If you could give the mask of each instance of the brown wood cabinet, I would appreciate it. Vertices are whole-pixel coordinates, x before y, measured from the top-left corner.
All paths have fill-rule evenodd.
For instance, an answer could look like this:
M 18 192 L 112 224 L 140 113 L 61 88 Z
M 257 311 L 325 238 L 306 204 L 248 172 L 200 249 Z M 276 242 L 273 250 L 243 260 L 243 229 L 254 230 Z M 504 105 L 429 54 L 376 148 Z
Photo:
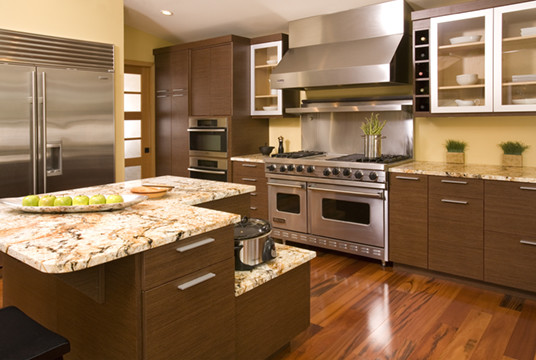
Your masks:
M 485 181 L 485 230 L 484 234 L 485 254 L 485 266 L 484 279 L 490 282 L 531 291 L 536 291 L 536 272 L 534 268 L 536 256 L 536 222 L 534 218 L 536 211 L 536 184 L 512 182 L 494 181 Z
M 188 120 L 188 50 L 167 52 L 155 52 L 155 86 L 156 90 L 155 111 L 156 124 L 155 128 L 156 146 L 156 176 L 165 175 L 188 176 L 188 138 L 187 134 Z
M 250 194 L 250 217 L 264 219 L 268 219 L 268 205 L 267 182 L 264 169 L 264 163 L 239 161 L 233 161 L 233 182 L 238 183 L 252 185 L 256 186 L 256 191 Z
M 389 257 L 391 261 L 423 268 L 428 268 L 428 177 L 425 175 L 411 175 L 391 173 L 389 181 L 390 185 L 389 210 Z
M 449 177 L 429 176 L 429 269 L 444 272 L 469 278 L 483 280 L 483 181 L 478 179 L 453 178 Z

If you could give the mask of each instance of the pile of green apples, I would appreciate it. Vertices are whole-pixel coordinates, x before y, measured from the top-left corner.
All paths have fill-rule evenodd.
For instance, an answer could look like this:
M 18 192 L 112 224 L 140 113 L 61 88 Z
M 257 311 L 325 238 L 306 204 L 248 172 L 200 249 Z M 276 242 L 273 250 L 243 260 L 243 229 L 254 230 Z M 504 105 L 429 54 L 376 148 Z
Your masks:
M 78 206 L 89 205 L 106 204 L 121 203 L 124 201 L 122 196 L 117 194 L 113 194 L 106 197 L 104 195 L 98 194 L 90 197 L 83 195 L 78 195 L 73 198 L 69 196 L 61 196 L 57 197 L 53 195 L 45 195 L 41 197 L 37 195 L 28 195 L 22 199 L 22 206 Z

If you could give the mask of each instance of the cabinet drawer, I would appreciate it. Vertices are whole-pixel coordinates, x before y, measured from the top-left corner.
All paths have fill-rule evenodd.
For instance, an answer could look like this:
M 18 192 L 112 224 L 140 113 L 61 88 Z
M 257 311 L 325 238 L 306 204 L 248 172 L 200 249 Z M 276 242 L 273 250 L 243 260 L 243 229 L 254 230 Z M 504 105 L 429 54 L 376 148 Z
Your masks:
M 251 162 L 233 161 L 233 173 L 237 180 L 242 177 L 258 179 L 265 179 L 264 163 Z
M 429 190 L 430 194 L 439 194 L 460 197 L 466 197 L 479 199 L 483 199 L 483 181 L 479 179 L 471 179 L 451 177 L 429 176 Z
M 536 214 L 536 184 L 498 181 L 485 181 L 485 222 L 486 230 L 489 230 L 508 233 L 523 234 L 531 236 L 536 236 L 536 221 L 534 221 L 534 214 Z
M 184 275 L 191 273 L 207 266 L 223 260 L 234 257 L 234 252 L 233 227 L 230 226 L 187 239 L 179 241 L 147 251 L 142 254 L 143 279 L 142 285 L 145 290 Z
M 181 278 L 176 279 L 143 293 L 144 359 L 229 359 L 234 359 L 234 326 L 235 308 L 234 285 L 234 259 L 228 259 Z M 193 285 L 188 282 L 206 279 Z M 181 290 L 179 286 L 188 287 Z
M 513 234 L 508 234 L 492 231 L 485 231 L 485 281 L 530 291 L 536 292 L 536 271 L 534 271 L 534 267 L 536 256 L 536 236 L 528 237 L 523 237 Z

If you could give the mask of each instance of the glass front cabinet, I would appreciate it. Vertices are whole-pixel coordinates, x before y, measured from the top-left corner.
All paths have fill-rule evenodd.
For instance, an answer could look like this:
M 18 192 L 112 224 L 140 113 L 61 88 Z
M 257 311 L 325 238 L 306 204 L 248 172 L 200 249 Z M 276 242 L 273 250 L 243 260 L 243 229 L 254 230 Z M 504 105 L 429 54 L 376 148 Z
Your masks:
M 536 0 L 496 8 L 473 11 L 437 17 L 430 19 L 430 113 L 522 112 L 536 111 Z
M 283 114 L 283 109 L 282 90 L 275 89 L 271 89 L 270 82 L 270 77 L 272 70 L 279 62 L 283 54 L 282 41 L 272 41 L 274 42 L 263 43 L 251 45 L 251 116 L 270 116 Z

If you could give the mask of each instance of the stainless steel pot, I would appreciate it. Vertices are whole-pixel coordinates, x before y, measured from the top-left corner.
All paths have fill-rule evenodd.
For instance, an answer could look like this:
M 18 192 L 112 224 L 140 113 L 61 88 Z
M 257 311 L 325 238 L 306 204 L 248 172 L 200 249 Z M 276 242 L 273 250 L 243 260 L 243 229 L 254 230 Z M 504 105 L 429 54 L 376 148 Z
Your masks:
M 269 223 L 264 220 L 244 217 L 240 223 L 236 224 L 234 229 L 235 251 L 235 268 L 238 270 L 250 270 L 255 266 L 277 257 L 274 240 L 269 236 L 271 233 L 271 227 Z
M 380 158 L 382 154 L 381 145 L 382 138 L 385 138 L 385 136 L 379 135 L 363 135 L 364 139 L 364 157 L 368 159 Z

